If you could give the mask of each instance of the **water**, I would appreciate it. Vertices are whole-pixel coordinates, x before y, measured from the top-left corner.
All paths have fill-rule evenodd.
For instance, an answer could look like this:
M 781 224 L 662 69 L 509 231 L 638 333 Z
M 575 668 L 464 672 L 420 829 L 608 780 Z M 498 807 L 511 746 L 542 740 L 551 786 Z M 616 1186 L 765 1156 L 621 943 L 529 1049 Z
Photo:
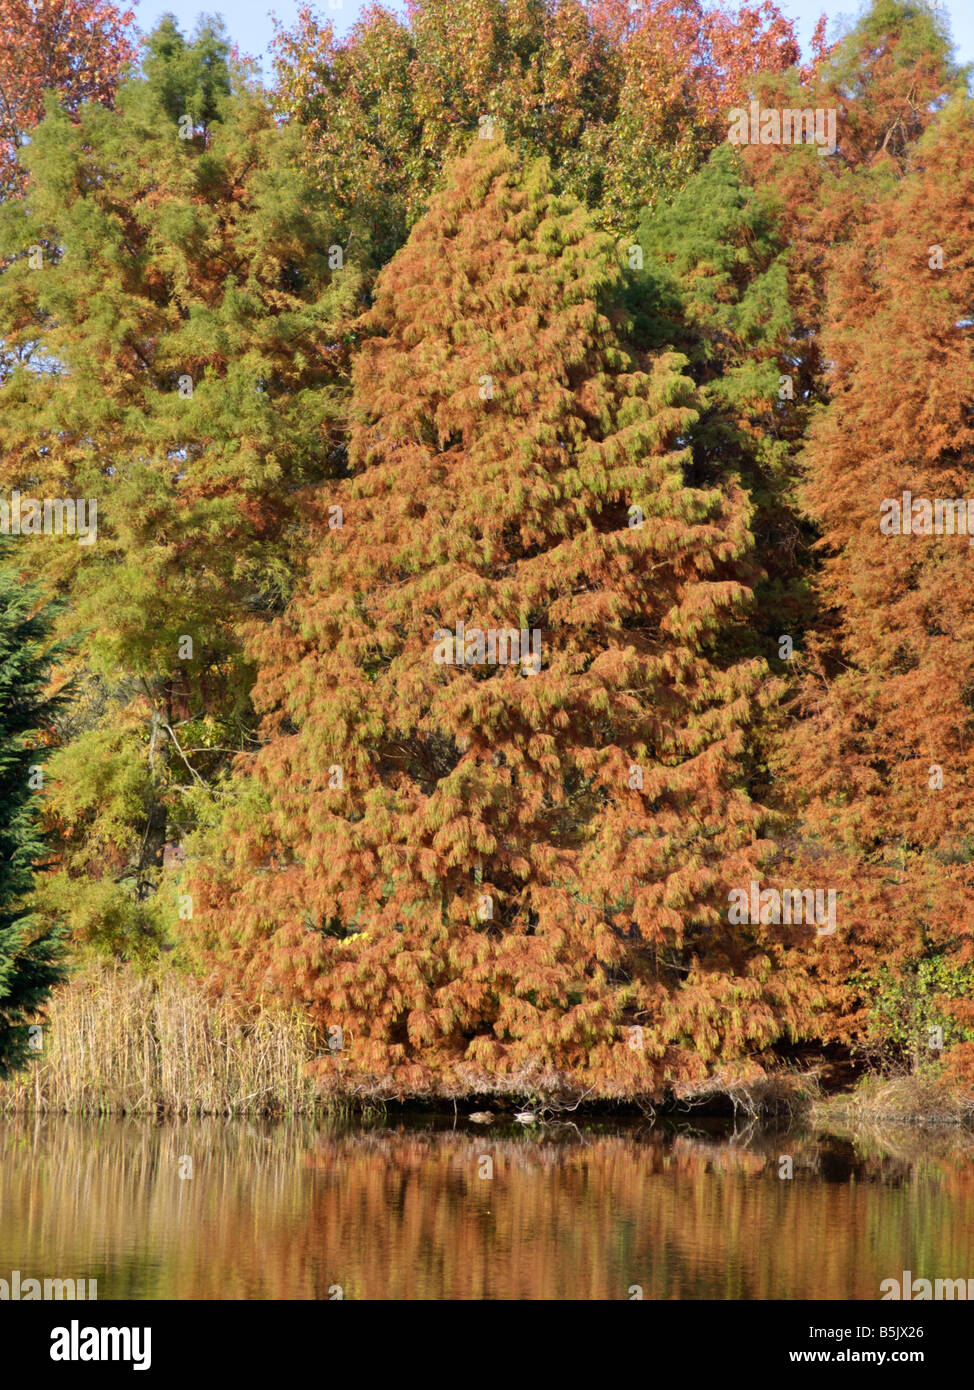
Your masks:
M 878 1299 L 881 1281 L 907 1270 L 928 1278 L 974 1278 L 974 1137 L 955 1130 L 924 1136 L 908 1130 L 868 1142 L 804 1133 L 765 1134 L 703 1124 L 667 1128 L 618 1124 L 479 1128 L 451 1115 L 345 1126 L 209 1120 L 170 1124 L 31 1118 L 0 1121 L 0 1277 L 98 1279 L 98 1299 L 329 1299 L 466 1299 L 627 1299 L 638 1285 L 645 1299 Z M 779 1178 L 785 1156 L 792 1159 L 793 1178 Z

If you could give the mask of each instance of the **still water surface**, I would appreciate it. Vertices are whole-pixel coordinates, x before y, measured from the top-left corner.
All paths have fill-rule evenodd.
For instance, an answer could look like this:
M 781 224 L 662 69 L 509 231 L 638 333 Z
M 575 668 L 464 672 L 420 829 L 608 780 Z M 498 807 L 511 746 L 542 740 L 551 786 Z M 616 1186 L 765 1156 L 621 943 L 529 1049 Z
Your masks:
M 877 1299 L 881 1281 L 909 1269 L 920 1278 L 974 1277 L 974 1137 L 959 1132 L 849 1140 L 807 1133 L 770 1134 L 715 1126 L 553 1125 L 526 1131 L 509 1123 L 481 1129 L 453 1115 L 348 1125 L 297 1124 L 255 1125 L 242 1120 L 165 1123 L 24 1118 L 0 1121 L 0 1277 L 98 1279 L 98 1299 L 328 1299 L 340 1291 L 345 1299 L 626 1299 L 637 1284 L 646 1299 Z M 793 1177 L 779 1177 L 785 1155 L 792 1159 Z

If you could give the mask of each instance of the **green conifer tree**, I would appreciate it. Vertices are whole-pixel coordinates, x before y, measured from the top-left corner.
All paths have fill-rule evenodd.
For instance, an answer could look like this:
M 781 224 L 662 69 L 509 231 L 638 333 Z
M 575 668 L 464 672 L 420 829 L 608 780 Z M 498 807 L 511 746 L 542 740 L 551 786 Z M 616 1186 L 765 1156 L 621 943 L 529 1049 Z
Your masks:
M 31 174 L 31 199 L 4 209 L 0 240 L 7 260 L 0 276 L 0 480 L 35 497 L 94 499 L 97 504 L 97 540 L 23 536 L 24 564 L 52 590 L 71 597 L 64 622 L 86 634 L 77 659 L 77 698 L 69 744 L 52 759 L 50 812 L 64 851 L 50 901 L 52 913 L 66 912 L 74 930 L 120 950 L 140 950 L 160 934 L 153 907 L 167 843 L 180 839 L 232 751 L 247 741 L 251 674 L 240 658 L 242 624 L 282 609 L 299 566 L 309 486 L 343 468 L 342 403 L 352 320 L 358 311 L 356 274 L 336 236 L 322 192 L 298 168 L 299 133 L 276 122 L 265 96 L 229 63 L 222 32 L 207 23 L 187 42 L 167 19 L 149 40 L 144 75 L 121 86 L 115 108 L 83 105 L 72 119 L 54 104 L 23 155 Z
M 814 533 L 802 518 L 796 496 L 797 468 L 795 460 L 818 391 L 794 338 L 795 324 L 790 302 L 786 243 L 771 193 L 749 183 L 739 155 L 729 144 L 720 147 L 671 204 L 648 209 L 637 233 L 644 266 L 632 277 L 636 331 L 654 350 L 668 347 L 686 354 L 702 406 L 692 431 L 693 477 L 707 485 L 732 476 L 742 483 L 752 500 L 756 559 L 763 573 L 755 574 L 754 648 L 777 664 L 782 633 L 797 645 L 810 616 L 807 583 Z
M 45 750 L 39 739 L 58 699 L 44 694 L 55 652 L 46 645 L 54 615 L 50 608 L 37 609 L 38 591 L 22 585 L 18 573 L 10 567 L 11 544 L 0 544 L 0 1079 L 25 1063 L 29 1056 L 29 1023 L 43 1007 L 53 986 L 63 979 L 64 933 L 57 927 L 44 925 L 28 905 L 37 867 L 47 856 L 38 813 Z

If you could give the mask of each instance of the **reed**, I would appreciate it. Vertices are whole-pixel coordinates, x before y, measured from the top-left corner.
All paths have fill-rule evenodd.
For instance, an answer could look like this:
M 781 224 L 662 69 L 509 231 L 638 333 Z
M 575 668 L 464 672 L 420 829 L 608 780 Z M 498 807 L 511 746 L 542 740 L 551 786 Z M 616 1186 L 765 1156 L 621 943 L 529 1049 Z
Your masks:
M 921 1128 L 942 1125 L 962 1125 L 974 1128 L 974 1096 L 934 1074 L 910 1074 L 892 1078 L 875 1075 L 864 1076 L 850 1093 L 830 1097 L 813 1107 L 812 1122 L 831 1129 L 839 1122 L 854 1125 L 913 1125 Z
M 307 1074 L 307 1064 L 317 1051 L 312 1027 L 298 1014 L 265 1009 L 253 1020 L 244 1019 L 227 1001 L 210 999 L 197 979 L 169 968 L 147 975 L 125 965 L 99 963 L 87 966 L 53 995 L 43 1025 L 42 1046 L 35 1063 L 0 1085 L 0 1113 L 35 1112 L 185 1116 L 298 1114 L 313 1112 L 323 1105 L 317 1086 Z

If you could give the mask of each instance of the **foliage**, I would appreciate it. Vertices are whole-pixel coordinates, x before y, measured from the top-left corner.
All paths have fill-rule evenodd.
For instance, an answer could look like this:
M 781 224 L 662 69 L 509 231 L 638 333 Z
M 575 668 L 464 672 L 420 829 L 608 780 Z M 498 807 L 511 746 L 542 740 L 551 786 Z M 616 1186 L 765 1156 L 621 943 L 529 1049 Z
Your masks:
M 64 930 L 46 927 L 30 909 L 30 895 L 34 885 L 36 867 L 44 860 L 46 849 L 39 825 L 38 794 L 46 750 L 45 734 L 58 698 L 45 690 L 51 668 L 63 654 L 50 646 L 49 636 L 54 616 L 52 608 L 37 608 L 37 590 L 20 585 L 18 574 L 10 568 L 10 547 L 8 542 L 0 548 L 0 716 L 0 1078 L 27 1061 L 30 1043 L 29 1024 L 42 1009 L 53 986 L 64 978 Z
M 96 541 L 89 545 L 70 537 L 20 537 L 25 563 L 46 586 L 70 599 L 64 622 L 86 634 L 74 664 L 78 695 L 69 736 L 54 766 L 47 812 L 63 848 L 58 880 L 45 891 L 44 903 L 114 945 L 139 951 L 158 930 L 145 903 L 157 887 L 166 848 L 194 820 L 189 798 L 217 783 L 226 760 L 248 739 L 250 671 L 240 655 L 242 625 L 282 607 L 295 571 L 309 485 L 345 467 L 340 415 L 351 320 L 357 311 L 357 273 L 344 257 L 321 193 L 298 167 L 299 132 L 278 126 L 265 96 L 230 67 L 220 30 L 204 23 L 189 43 L 166 21 L 147 43 L 146 74 L 121 86 L 114 109 L 87 103 L 72 118 L 54 102 L 22 156 L 31 173 L 31 198 L 3 208 L 0 319 L 4 364 L 0 476 L 7 487 L 35 496 L 92 498 L 98 507 Z
M 717 636 L 745 620 L 749 595 L 737 572 L 750 551 L 747 504 L 739 485 L 689 486 L 686 439 L 697 417 L 695 390 L 672 352 L 633 361 L 610 323 L 622 285 L 612 248 L 574 200 L 552 193 L 544 161 L 522 168 L 503 144 L 476 139 L 380 280 L 354 374 L 351 478 L 329 495 L 343 508 L 343 527 L 321 532 L 307 582 L 283 620 L 254 639 L 265 744 L 251 769 L 268 809 L 231 813 L 222 843 L 223 870 L 198 874 L 194 929 L 228 961 L 225 976 L 261 998 L 303 999 L 320 1025 L 344 1029 L 343 1075 L 387 1075 L 394 1090 L 421 1089 L 443 1078 L 569 1073 L 608 1095 L 653 1087 L 803 1028 L 808 1010 L 800 985 L 774 969 L 783 947 L 760 927 L 731 930 L 724 923 L 728 884 L 749 874 L 762 851 L 762 810 L 743 792 L 740 762 L 750 724 L 775 693 L 763 661 L 720 659 Z M 533 670 L 478 649 L 472 630 L 537 629 L 542 651 Z M 469 631 L 459 664 L 441 664 L 435 654 L 461 621 Z
M 24 597 L 0 583 L 31 685 L 54 663 L 71 699 L 5 707 L 19 759 L 40 727 L 51 750 L 43 792 L 11 794 L 8 972 L 15 1030 L 56 977 L 59 939 L 166 974 L 192 961 L 257 1015 L 282 1002 L 319 1046 L 318 1083 L 335 1093 L 684 1094 L 743 1094 L 797 1040 L 926 1070 L 925 1031 L 944 1029 L 939 1075 L 962 1087 L 974 1078 L 973 620 L 964 534 L 919 526 L 899 535 L 880 519 L 903 496 L 963 506 L 971 485 L 972 107 L 942 19 L 926 0 L 875 0 L 830 44 L 821 22 L 803 64 L 789 23 L 769 0 L 731 10 L 690 0 L 411 0 L 404 17 L 373 6 L 343 39 L 307 11 L 276 39 L 276 88 L 266 92 L 216 20 L 186 38 L 167 15 L 133 66 L 128 16 L 99 3 L 0 3 L 0 489 L 97 502 L 97 540 L 27 533 L 15 541 Z M 729 894 L 755 883 L 838 894 L 837 931 L 731 918 Z M 836 146 L 728 142 L 732 106 L 833 113 Z M 16 983 L 29 947 L 37 974 Z
M 942 953 L 919 960 L 915 968 L 897 971 L 886 965 L 880 966 L 874 976 L 863 981 L 863 986 L 870 999 L 869 1020 L 865 1046 L 879 1051 L 886 1066 L 892 1061 L 905 1062 L 912 1070 L 919 1070 L 925 1063 L 928 1069 L 938 1061 L 941 1048 L 974 1041 L 974 1027 L 959 1025 L 951 1014 L 943 1011 L 939 1003 L 940 999 L 955 1000 L 974 997 L 974 961 L 960 966 Z
M 847 930 L 827 966 L 837 1031 L 857 1033 L 861 1001 L 851 980 L 890 968 L 909 979 L 948 950 L 962 971 L 974 960 L 971 788 L 972 605 L 968 571 L 969 547 L 962 534 L 934 534 L 933 499 L 963 498 L 969 491 L 972 432 L 969 399 L 972 353 L 970 306 L 973 289 L 971 160 L 974 106 L 958 99 L 936 117 L 913 149 L 903 178 L 874 185 L 872 202 L 860 212 L 857 238 L 836 254 L 828 285 L 828 320 L 821 339 L 830 365 L 830 401 L 811 427 L 804 455 L 804 501 L 821 526 L 824 561 L 816 583 L 827 620 L 810 644 L 785 762 L 802 787 L 802 830 L 812 860 L 807 871 L 841 889 Z M 907 533 L 883 523 L 893 502 L 906 508 Z M 966 994 L 949 1007 L 966 1028 L 974 1013 Z M 943 246 L 943 270 L 936 267 L 935 244 Z
M 75 114 L 84 102 L 99 102 L 110 106 L 119 79 L 135 55 L 131 34 L 134 15 L 130 9 L 122 12 L 108 0 L 0 0 L 0 195 L 8 197 L 23 192 L 24 172 L 17 155 L 44 114 L 44 92 L 53 90 L 66 111 Z
M 356 242 L 377 268 L 396 251 L 424 209 L 447 161 L 461 152 L 482 123 L 526 157 L 547 155 L 557 186 L 585 201 L 603 227 L 631 233 L 643 203 L 673 194 L 726 132 L 725 110 L 744 95 L 752 73 L 797 62 L 798 51 L 790 24 L 769 0 L 744 5 L 734 14 L 685 0 L 602 0 L 594 5 L 564 0 L 411 0 L 404 20 L 377 6 L 369 7 L 343 40 L 305 8 L 293 30 L 278 33 L 276 71 L 279 109 L 308 129 L 310 162 Z
M 695 478 L 708 483 L 736 477 L 746 486 L 754 509 L 756 611 L 754 617 L 755 649 L 781 670 L 780 639 L 785 634 L 796 647 L 811 617 L 807 587 L 814 533 L 801 515 L 795 490 L 795 460 L 817 395 L 816 385 L 794 348 L 795 320 L 790 296 L 788 252 L 773 191 L 749 183 L 746 168 L 731 145 L 722 145 L 669 206 L 644 213 L 637 242 L 644 256 L 644 268 L 632 275 L 632 306 L 637 330 L 652 347 L 672 346 L 685 353 L 700 396 L 700 416 L 691 433 Z

